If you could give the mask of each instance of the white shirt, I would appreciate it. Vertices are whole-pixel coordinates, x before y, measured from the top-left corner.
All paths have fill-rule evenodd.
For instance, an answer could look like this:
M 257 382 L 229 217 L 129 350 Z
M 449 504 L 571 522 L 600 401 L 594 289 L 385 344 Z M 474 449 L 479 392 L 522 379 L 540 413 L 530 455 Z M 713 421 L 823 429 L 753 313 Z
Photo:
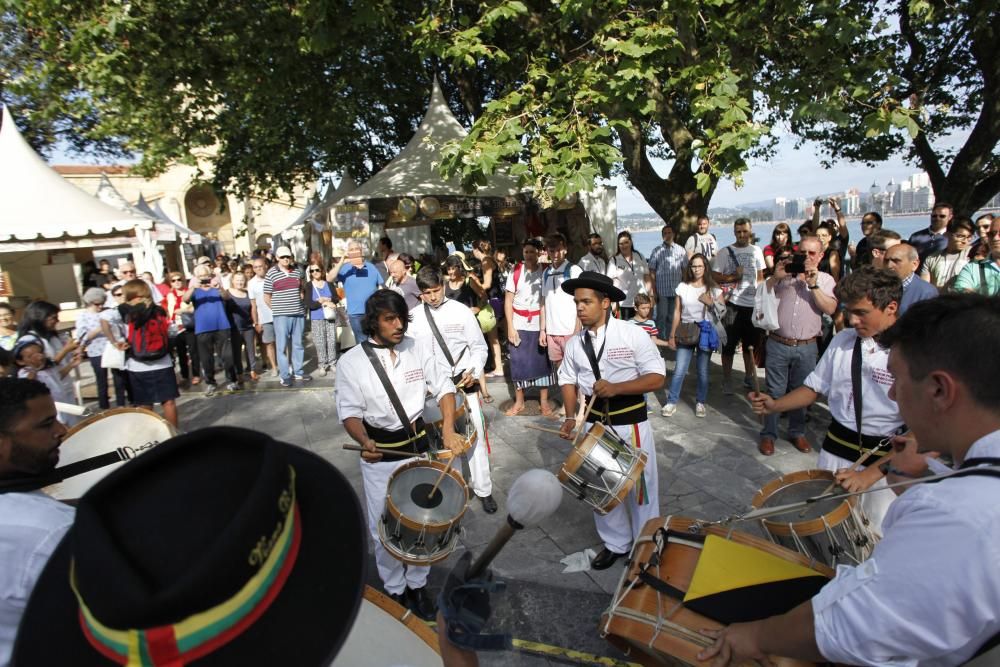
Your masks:
M 574 334 L 577 325 L 576 306 L 573 295 L 565 292 L 561 289 L 562 282 L 577 277 L 583 272 L 580 268 L 564 259 L 557 269 L 550 265 L 544 270 L 542 280 L 541 297 L 545 311 L 546 325 L 546 334 L 563 336 Z
M 649 272 L 647 261 L 637 253 L 633 251 L 631 261 L 627 260 L 621 255 L 616 255 L 609 261 L 606 274 L 613 279 L 613 284 L 624 292 L 626 297 L 620 302 L 620 306 L 630 308 L 634 307 L 634 297 L 638 294 L 647 292 L 645 285 L 645 277 Z
M 446 299 L 436 309 L 431 307 L 431 315 L 456 364 L 455 368 L 450 370 L 450 377 L 470 369 L 478 380 L 488 357 L 488 349 L 477 320 L 468 307 L 457 301 Z M 424 304 L 420 303 L 410 310 L 412 320 L 406 333 L 416 338 L 429 338 L 435 355 L 440 357 L 439 362 L 446 367 L 450 367 L 428 322 Z
M 9 662 L 16 631 L 31 592 L 46 563 L 73 521 L 75 509 L 37 491 L 29 493 L 12 493 L 0 494 L 0 600 L 0 666 L 5 667 Z
M 717 255 L 718 249 L 718 242 L 714 234 L 708 233 L 703 235 L 696 232 L 689 237 L 686 242 L 684 247 L 687 252 L 693 254 L 699 253 L 704 255 L 709 262 Z
M 687 283 L 681 283 L 676 290 L 676 296 L 680 299 L 681 305 L 681 322 L 700 322 L 708 318 L 708 309 L 711 308 L 699 300 L 706 290 L 705 286 L 699 287 L 695 287 Z M 717 299 L 721 297 L 722 291 L 718 288 L 714 288 L 712 292 L 713 297 Z
M 962 664 L 1000 629 L 1000 543 L 1000 479 L 984 476 L 968 476 L 934 483 L 913 485 L 897 498 L 884 520 L 884 536 L 869 559 L 858 566 L 839 565 L 836 577 L 812 599 L 817 646 L 828 661 L 845 664 L 903 667 L 941 667 Z M 974 443 L 966 457 L 1000 457 L 1000 431 L 995 431 Z
M 719 252 L 712 261 L 713 269 L 719 273 L 728 274 L 735 274 L 737 266 L 743 267 L 743 274 L 730 296 L 730 304 L 753 308 L 755 299 L 758 271 L 763 271 L 766 267 L 762 250 L 753 244 L 740 248 L 732 244 Z M 734 255 L 729 254 L 731 248 Z M 735 255 L 736 263 L 732 262 Z
M 852 430 L 856 428 L 851 377 L 851 368 L 853 349 L 857 334 L 853 328 L 848 328 L 835 335 L 813 371 L 803 383 L 816 392 L 826 396 L 831 415 L 836 421 Z M 862 433 L 871 436 L 889 436 L 903 424 L 896 403 L 887 395 L 895 379 L 886 367 L 890 351 L 878 345 L 871 337 L 862 340 L 862 368 L 861 377 L 862 399 Z
M 665 362 L 657 350 L 648 333 L 642 328 L 618 319 L 611 319 L 596 332 L 585 329 L 568 341 L 565 349 L 563 362 L 558 371 L 558 384 L 563 385 L 576 385 L 583 394 L 590 395 L 596 380 L 582 342 L 584 335 L 590 335 L 596 355 L 600 355 L 598 363 L 602 378 L 612 383 L 628 382 L 646 374 L 657 374 L 665 377 Z
M 540 311 L 540 301 L 543 267 L 539 264 L 535 271 L 528 271 L 525 265 L 521 263 L 513 268 L 506 279 L 505 292 L 513 293 L 513 309 L 527 312 Z M 515 330 L 528 331 L 539 331 L 540 319 L 539 314 L 528 317 L 514 312 L 512 317 Z M 515 275 L 518 271 L 520 265 L 519 275 L 515 286 Z
M 591 271 L 603 274 L 606 272 L 607 266 L 607 262 L 601 258 L 595 256 L 589 252 L 580 258 L 577 264 L 582 271 Z
M 428 390 L 438 401 L 446 394 L 456 392 L 447 365 L 439 362 L 441 355 L 436 356 L 427 337 L 416 339 L 407 334 L 395 348 L 396 360 L 392 363 L 389 349 L 374 349 L 411 423 L 422 415 Z M 341 422 L 352 417 L 362 419 L 373 427 L 397 432 L 403 427 L 376 372 L 361 345 L 357 345 L 339 358 L 337 366 L 336 391 L 336 408 Z
M 255 275 L 248 281 L 247 288 L 248 295 L 255 303 L 258 314 L 258 323 L 262 324 L 273 323 L 273 314 L 271 308 L 264 302 L 264 293 L 263 288 L 265 280 Z

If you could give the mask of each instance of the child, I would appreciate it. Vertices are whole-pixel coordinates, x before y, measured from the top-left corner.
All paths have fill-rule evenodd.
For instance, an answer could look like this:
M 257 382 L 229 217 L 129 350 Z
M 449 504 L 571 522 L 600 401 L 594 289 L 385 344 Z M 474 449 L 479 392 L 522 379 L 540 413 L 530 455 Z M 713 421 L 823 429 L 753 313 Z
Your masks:
M 62 378 L 80 364 L 82 358 L 80 354 L 74 354 L 69 362 L 58 368 L 54 361 L 46 357 L 42 343 L 34 337 L 22 337 L 14 347 L 13 354 L 15 362 L 19 368 L 18 377 L 38 380 L 47 386 L 54 401 L 58 403 L 75 404 L 75 398 L 72 393 L 68 392 Z M 72 426 L 79 421 L 79 417 L 59 412 L 59 420 L 68 426 Z
M 669 347 L 667 341 L 661 340 L 658 336 L 659 331 L 652 317 L 653 303 L 651 297 L 646 294 L 635 294 L 633 303 L 635 310 L 635 314 L 633 318 L 627 321 L 643 328 L 650 336 L 654 344 L 661 347 Z M 646 395 L 647 411 L 652 411 L 652 395 Z

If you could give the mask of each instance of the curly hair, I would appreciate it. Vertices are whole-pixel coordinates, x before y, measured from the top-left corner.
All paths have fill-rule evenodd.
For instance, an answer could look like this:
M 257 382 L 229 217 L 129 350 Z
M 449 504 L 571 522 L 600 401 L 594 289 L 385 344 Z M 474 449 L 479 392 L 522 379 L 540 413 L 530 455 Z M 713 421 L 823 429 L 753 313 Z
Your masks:
M 877 269 L 871 266 L 865 266 L 845 277 L 835 288 L 835 295 L 841 303 L 850 304 L 866 298 L 879 310 L 884 310 L 892 302 L 899 304 L 902 298 L 902 283 L 899 277 L 885 269 Z

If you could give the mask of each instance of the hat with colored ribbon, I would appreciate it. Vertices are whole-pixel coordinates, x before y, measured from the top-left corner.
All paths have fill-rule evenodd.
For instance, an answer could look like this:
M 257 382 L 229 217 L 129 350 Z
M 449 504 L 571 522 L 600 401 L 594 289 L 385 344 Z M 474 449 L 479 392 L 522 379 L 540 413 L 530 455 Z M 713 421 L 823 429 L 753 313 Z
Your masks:
M 123 665 L 146 666 L 284 664 L 329 665 L 350 630 L 359 607 L 365 580 L 366 534 L 360 503 L 349 482 L 330 463 L 310 452 L 250 430 L 220 426 L 179 436 L 163 443 L 103 478 L 80 499 L 74 523 L 45 567 L 26 608 L 15 643 L 12 665 Z
M 601 293 L 605 295 L 613 302 L 619 302 L 625 299 L 626 295 L 622 290 L 615 286 L 611 278 L 601 273 L 590 271 L 583 271 L 578 277 L 567 280 L 561 283 L 561 289 L 568 294 L 573 295 L 576 289 L 581 288 L 590 289 Z

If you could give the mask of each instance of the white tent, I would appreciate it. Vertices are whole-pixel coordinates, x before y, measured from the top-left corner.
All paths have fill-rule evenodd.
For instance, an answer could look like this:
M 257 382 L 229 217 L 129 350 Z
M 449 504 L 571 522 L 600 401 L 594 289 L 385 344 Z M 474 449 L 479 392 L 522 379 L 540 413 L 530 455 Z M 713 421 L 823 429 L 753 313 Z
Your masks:
M 7 249 L 30 250 L 35 248 L 31 243 L 14 244 L 15 241 L 34 241 L 67 237 L 83 238 L 93 235 L 107 235 L 153 229 L 153 221 L 148 218 L 119 210 L 102 202 L 63 179 L 29 146 L 18 131 L 8 110 L 4 106 L 0 128 L 0 244 L 6 243 Z
M 156 227 L 158 238 L 162 239 L 161 234 L 168 228 L 184 242 L 198 245 L 201 241 L 201 235 L 175 221 L 164 212 L 158 200 L 152 206 L 147 202 L 141 193 L 135 207 L 138 211 L 153 218 L 157 221 Z
M 294 221 L 281 230 L 278 234 L 283 236 L 293 231 L 296 227 L 303 226 L 306 222 L 316 219 L 324 220 L 333 206 L 358 187 L 350 174 L 345 174 L 336 188 L 329 184 L 322 199 L 314 199 L 297 217 Z
M 446 180 L 439 175 L 440 151 L 443 144 L 454 139 L 464 139 L 468 134 L 449 109 L 438 83 L 435 79 L 428 109 L 415 134 L 399 154 L 387 165 L 370 179 L 345 197 L 346 202 L 397 197 L 450 196 L 503 197 L 516 195 L 521 191 L 516 178 L 499 169 L 490 178 L 488 184 L 470 193 L 464 190 L 457 176 Z

